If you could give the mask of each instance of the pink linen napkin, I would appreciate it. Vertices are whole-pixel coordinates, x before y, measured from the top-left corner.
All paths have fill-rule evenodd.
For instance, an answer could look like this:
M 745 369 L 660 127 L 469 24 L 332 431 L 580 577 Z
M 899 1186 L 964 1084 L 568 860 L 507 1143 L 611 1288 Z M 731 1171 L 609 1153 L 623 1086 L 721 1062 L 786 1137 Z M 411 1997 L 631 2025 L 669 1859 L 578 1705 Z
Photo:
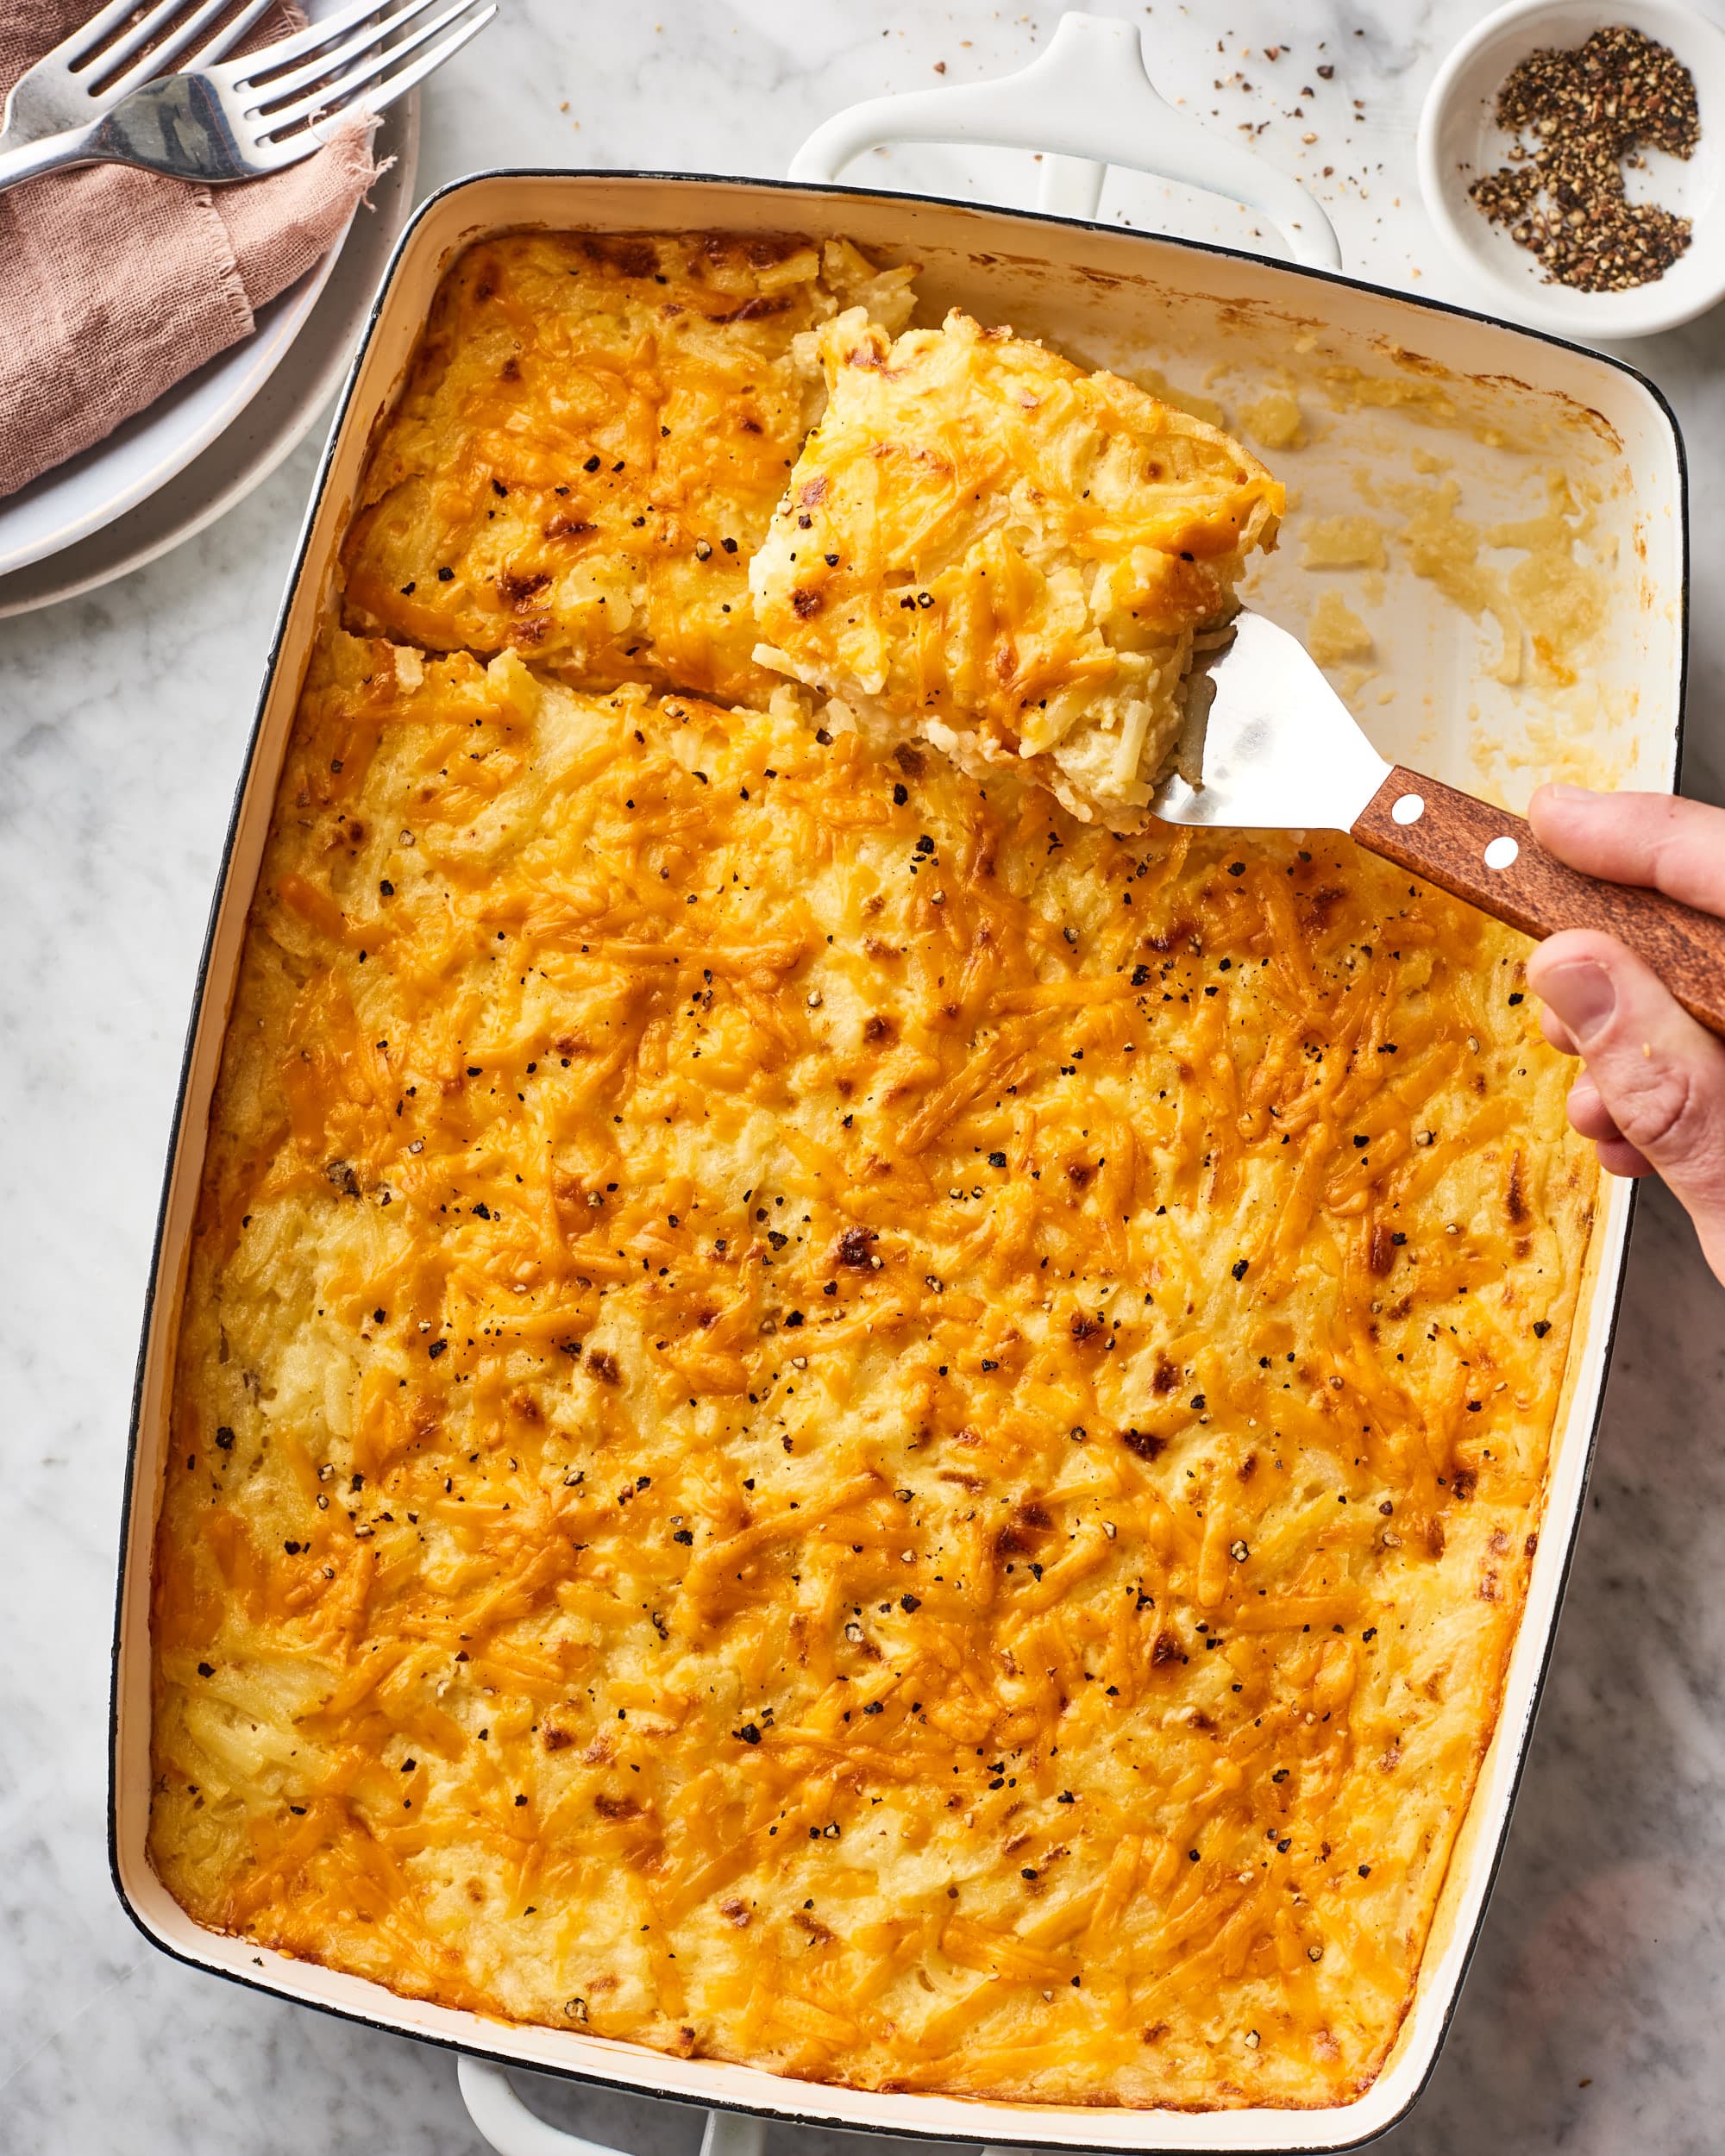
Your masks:
M 370 122 L 356 116 L 317 154 L 265 179 L 215 190 L 110 164 L 42 176 L 0 196 L 0 498 L 91 446 L 210 359 L 253 332 L 256 309 L 300 278 L 329 249 L 377 173 L 369 150 Z M 0 97 L 38 57 L 93 14 L 98 0 L 0 0 Z M 271 11 L 245 43 L 249 47 L 284 34 L 303 18 L 285 5 Z

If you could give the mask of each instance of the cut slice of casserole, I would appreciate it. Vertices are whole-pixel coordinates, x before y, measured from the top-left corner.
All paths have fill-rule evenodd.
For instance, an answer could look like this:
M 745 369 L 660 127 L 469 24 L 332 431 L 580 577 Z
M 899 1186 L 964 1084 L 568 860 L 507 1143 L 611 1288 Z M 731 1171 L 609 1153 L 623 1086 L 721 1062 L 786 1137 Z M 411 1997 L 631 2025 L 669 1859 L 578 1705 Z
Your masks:
M 1227 436 L 1112 373 L 1086 372 L 1048 349 L 951 312 L 941 330 L 913 329 L 894 341 L 855 310 L 831 322 L 818 340 L 830 391 L 825 415 L 799 457 L 787 495 L 750 570 L 763 663 L 837 697 L 861 718 L 919 732 L 973 770 L 1010 755 L 1038 759 L 1041 779 L 1076 816 L 1139 829 L 1154 780 L 1170 763 L 1186 717 L 1186 682 L 1196 636 L 1226 621 L 1248 552 L 1273 543 L 1283 492 L 1259 462 Z
M 439 651 L 520 652 L 576 686 L 608 686 L 632 678 L 732 698 L 763 693 L 745 573 L 822 396 L 819 370 L 807 332 L 844 307 L 897 329 L 910 314 L 909 269 L 880 273 L 850 244 L 754 235 L 613 235 L 516 232 L 475 244 L 443 280 L 405 389 L 373 450 L 343 556 L 348 626 Z

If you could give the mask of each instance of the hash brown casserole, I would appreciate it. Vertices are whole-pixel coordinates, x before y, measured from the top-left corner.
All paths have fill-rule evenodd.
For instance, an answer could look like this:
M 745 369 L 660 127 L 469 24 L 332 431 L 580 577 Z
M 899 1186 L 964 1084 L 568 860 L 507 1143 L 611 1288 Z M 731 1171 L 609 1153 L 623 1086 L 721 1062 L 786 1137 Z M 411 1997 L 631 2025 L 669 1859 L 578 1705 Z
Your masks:
M 977 772 L 1005 758 L 1034 759 L 1039 779 L 1081 819 L 1136 830 L 1182 731 L 1195 636 L 1225 624 L 1250 551 L 1274 544 L 1283 490 L 1238 442 L 1113 373 L 1088 373 L 1044 347 L 951 312 L 940 330 L 912 329 L 896 339 L 856 309 L 837 317 L 816 338 L 829 385 L 826 411 L 800 451 L 787 494 L 750 569 L 763 663 L 830 693 L 899 736 L 918 733 Z
M 1371 2084 L 1407 2009 L 1446 1866 L 1491 1727 L 1525 1591 L 1594 1194 L 1591 1151 L 1565 1129 L 1564 1070 L 1521 1000 L 1522 939 L 1338 839 L 1106 830 L 1067 814 L 1017 761 L 969 774 L 932 749 L 814 726 L 792 695 L 737 709 L 635 680 L 572 687 L 524 650 L 431 652 L 329 626 L 304 686 L 246 937 L 184 1295 L 154 1570 L 152 1861 L 197 1921 L 421 1997 L 818 2079 L 1031 2101 L 1200 2107 L 1342 2103 Z

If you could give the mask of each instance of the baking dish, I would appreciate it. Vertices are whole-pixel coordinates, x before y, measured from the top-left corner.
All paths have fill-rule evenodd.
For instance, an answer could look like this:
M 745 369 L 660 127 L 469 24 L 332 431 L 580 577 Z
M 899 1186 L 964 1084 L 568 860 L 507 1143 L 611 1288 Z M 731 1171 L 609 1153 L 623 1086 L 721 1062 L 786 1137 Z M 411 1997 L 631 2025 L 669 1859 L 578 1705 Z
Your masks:
M 1580 1325 L 1566 1375 L 1539 1554 L 1496 1728 L 1437 1912 L 1414 2004 L 1383 2074 L 1355 2103 L 1324 2110 L 1179 2113 L 1030 2107 L 792 2082 L 752 2068 L 669 2056 L 561 2030 L 501 2026 L 201 1930 L 169 1898 L 147 1865 L 149 1567 L 176 1317 L 210 1100 L 242 936 L 301 676 L 373 425 L 391 403 L 442 268 L 473 238 L 523 223 L 616 231 L 716 228 L 845 235 L 884 259 L 919 260 L 925 295 L 1057 342 L 1076 358 L 1154 370 L 1181 387 L 1237 398 L 1276 376 L 1291 379 L 1316 426 L 1326 402 L 1341 417 L 1297 471 L 1300 515 L 1346 513 L 1435 462 L 1464 487 L 1470 516 L 1524 514 L 1546 468 L 1560 467 L 1592 499 L 1596 545 L 1615 546 L 1626 601 L 1609 610 L 1584 680 L 1544 690 L 1484 673 L 1479 629 L 1426 580 L 1390 565 L 1377 616 L 1383 664 L 1356 699 L 1381 749 L 1515 800 L 1552 767 L 1658 786 L 1674 779 L 1682 699 L 1684 517 L 1681 451 L 1668 410 L 1645 381 L 1618 363 L 1490 321 L 1354 284 L 1328 270 L 1327 227 L 1292 184 L 1251 185 L 1307 264 L 1300 267 L 1090 224 L 837 187 L 814 177 L 867 142 L 939 128 L 938 110 L 873 109 L 817 136 L 791 185 L 633 173 L 492 173 L 458 184 L 426 204 L 398 248 L 338 413 L 277 631 L 227 849 L 187 1050 L 137 1381 L 116 1641 L 110 1832 L 116 1888 L 141 1929 L 179 1958 L 284 1996 L 457 2049 L 480 2128 L 503 2150 L 571 2147 L 521 2111 L 492 2062 L 511 2062 L 715 2108 L 710 2146 L 756 2147 L 758 2129 L 726 2112 L 975 2143 L 1107 2149 L 1339 2149 L 1373 2138 L 1414 2101 L 1441 2043 L 1502 1845 L 1580 1509 L 1622 1269 L 1630 1193 L 1607 1188 L 1587 1255 Z M 1070 16 L 1039 66 L 955 116 L 952 134 L 1101 151 L 1246 191 L 1233 158 L 1195 171 L 1170 137 L 1158 151 L 1132 32 Z M 1296 521 L 1256 602 L 1298 623 L 1310 600 Z M 1045 191 L 1069 207 L 1093 208 L 1095 176 L 1066 162 L 1049 168 Z M 1097 126 L 1083 133 L 1087 82 Z

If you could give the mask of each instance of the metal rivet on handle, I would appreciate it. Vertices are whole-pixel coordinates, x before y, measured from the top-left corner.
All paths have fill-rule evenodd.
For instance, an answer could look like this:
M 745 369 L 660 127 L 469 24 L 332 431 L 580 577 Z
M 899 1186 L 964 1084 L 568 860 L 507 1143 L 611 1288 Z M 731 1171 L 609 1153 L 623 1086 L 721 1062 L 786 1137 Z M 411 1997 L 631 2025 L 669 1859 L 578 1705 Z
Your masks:
M 1409 793 L 1397 799 L 1391 807 L 1391 818 L 1399 825 L 1412 824 L 1424 814 L 1426 805 L 1422 798 L 1416 793 Z
M 1518 857 L 1520 849 L 1518 842 L 1514 837 L 1505 834 L 1493 838 L 1484 849 L 1484 861 L 1486 867 L 1494 870 L 1503 870 L 1512 866 Z

